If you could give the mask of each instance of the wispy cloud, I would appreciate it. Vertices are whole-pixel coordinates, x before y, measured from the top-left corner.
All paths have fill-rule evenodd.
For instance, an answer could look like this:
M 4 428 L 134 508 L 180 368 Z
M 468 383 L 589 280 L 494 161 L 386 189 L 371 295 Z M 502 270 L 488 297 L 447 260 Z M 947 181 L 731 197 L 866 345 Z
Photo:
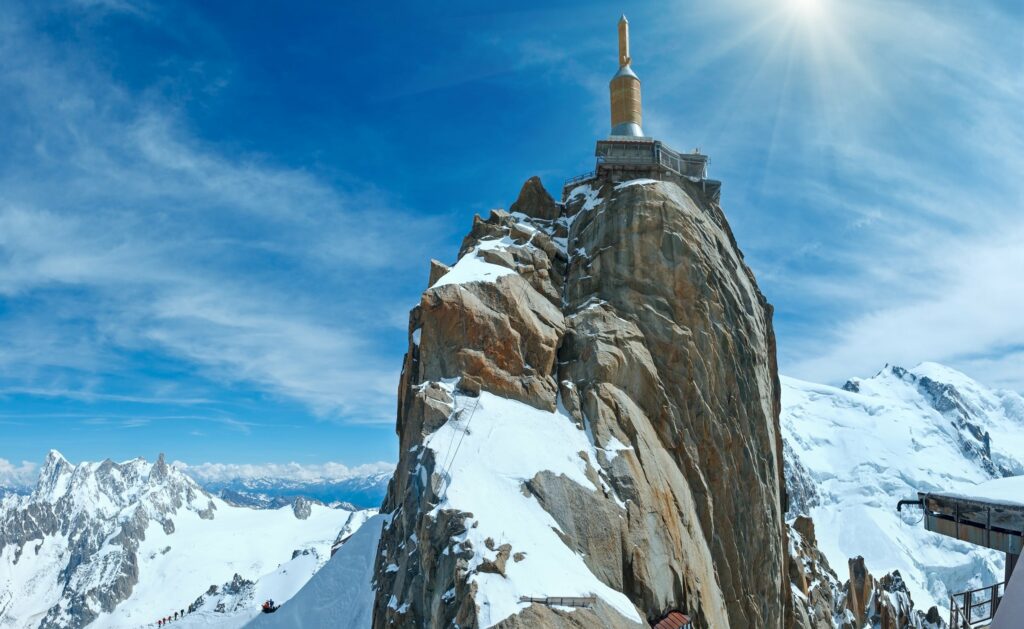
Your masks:
M 310 172 L 284 166 L 259 156 L 225 152 L 196 138 L 173 109 L 154 97 L 130 94 L 86 57 L 62 55 L 15 10 L 9 10 L 0 24 L 0 88 L 6 94 L 1 112 L 21 122 L 0 156 L 4 164 L 0 178 L 0 294 L 9 306 L 0 323 L 0 370 L 5 392 L 90 400 L 202 404 L 204 400 L 185 390 L 174 400 L 110 390 L 112 374 L 126 378 L 140 370 L 139 355 L 153 353 L 186 362 L 208 381 L 230 385 L 244 383 L 274 395 L 301 401 L 322 416 L 367 421 L 393 421 L 392 397 L 399 367 L 376 346 L 374 336 L 393 325 L 394 317 L 372 314 L 407 309 L 410 304 L 394 303 L 394 291 L 378 291 L 380 273 L 391 275 L 420 263 L 432 234 L 442 234 L 438 221 L 405 211 L 383 191 L 361 184 L 344 190 Z M 105 9 L 134 10 L 135 4 L 117 2 Z

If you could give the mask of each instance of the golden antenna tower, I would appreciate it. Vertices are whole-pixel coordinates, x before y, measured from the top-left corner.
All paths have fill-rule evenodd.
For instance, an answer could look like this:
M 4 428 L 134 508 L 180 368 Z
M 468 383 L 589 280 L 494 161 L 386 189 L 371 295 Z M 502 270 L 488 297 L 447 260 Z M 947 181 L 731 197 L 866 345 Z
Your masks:
M 640 80 L 630 67 L 631 59 L 629 52 L 629 22 L 623 14 L 618 24 L 619 64 L 619 70 L 610 82 L 611 118 L 611 136 L 643 136 Z

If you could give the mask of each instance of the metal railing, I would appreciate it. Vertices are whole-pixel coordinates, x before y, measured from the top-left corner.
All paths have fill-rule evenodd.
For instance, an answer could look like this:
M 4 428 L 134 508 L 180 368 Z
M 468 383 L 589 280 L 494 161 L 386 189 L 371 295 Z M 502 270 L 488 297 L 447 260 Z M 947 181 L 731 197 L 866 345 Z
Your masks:
M 587 181 L 596 177 L 596 171 L 591 171 L 586 173 L 573 177 L 566 179 L 563 185 L 563 190 L 571 186 Z
M 680 153 L 658 142 L 638 143 L 606 143 L 598 142 L 597 166 L 635 165 L 640 166 L 659 166 L 678 176 L 689 178 L 693 181 L 702 181 L 707 179 L 708 156 L 698 153 Z M 563 193 L 575 185 L 596 178 L 596 171 L 591 171 L 565 180 L 563 187 Z M 603 149 L 601 144 L 608 144 Z
M 991 620 L 994 616 L 1005 591 L 1005 582 L 956 594 L 950 595 L 950 629 L 971 629 L 979 623 Z
M 596 602 L 596 596 L 576 597 L 540 597 L 520 596 L 520 602 L 537 603 L 549 606 L 580 607 L 592 607 Z

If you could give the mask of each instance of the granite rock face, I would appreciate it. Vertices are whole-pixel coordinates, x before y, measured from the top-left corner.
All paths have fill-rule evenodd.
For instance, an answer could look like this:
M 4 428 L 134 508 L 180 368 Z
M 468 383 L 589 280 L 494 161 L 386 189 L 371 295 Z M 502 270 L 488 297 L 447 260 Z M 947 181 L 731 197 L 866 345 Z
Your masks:
M 308 519 L 311 514 L 311 502 L 304 497 L 300 497 L 296 498 L 292 505 L 292 509 L 295 517 L 301 520 Z
M 649 181 L 581 187 L 558 205 L 531 179 L 509 213 L 495 211 L 485 220 L 477 217 L 454 266 L 433 265 L 430 286 L 410 315 L 410 339 L 400 384 L 397 428 L 401 455 L 383 510 L 393 516 L 381 539 L 377 562 L 374 626 L 639 627 L 677 608 L 693 615 L 696 627 L 781 627 L 793 625 L 779 414 L 779 388 L 770 308 L 746 265 L 720 208 L 703 196 L 698 186 Z M 585 434 L 590 446 L 577 453 L 586 481 L 540 469 L 520 481 L 520 494 L 545 512 L 558 536 L 600 583 L 628 598 L 627 609 L 613 597 L 599 594 L 593 606 L 572 610 L 519 600 L 533 555 L 500 544 L 501 533 L 445 499 L 446 467 L 430 443 L 435 432 L 456 424 L 469 433 L 488 430 L 487 417 L 473 421 L 473 399 L 486 393 L 523 403 Z M 472 545 L 487 535 L 498 543 Z M 501 615 L 494 605 L 512 607 Z M 518 517 L 510 504 L 509 522 Z M 554 597 L 561 592 L 530 592 Z

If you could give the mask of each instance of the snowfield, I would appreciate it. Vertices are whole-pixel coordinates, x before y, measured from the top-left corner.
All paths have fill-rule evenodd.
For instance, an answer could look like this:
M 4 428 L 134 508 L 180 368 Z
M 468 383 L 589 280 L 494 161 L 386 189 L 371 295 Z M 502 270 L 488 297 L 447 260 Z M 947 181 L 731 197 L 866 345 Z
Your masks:
M 302 628 L 367 629 L 371 626 L 375 591 L 372 586 L 377 548 L 382 528 L 387 523 L 387 516 L 378 515 L 371 518 L 353 535 L 349 538 L 330 561 L 293 597 L 276 612 L 271 614 L 260 614 L 246 626 L 254 629 L 278 627 L 284 629 Z
M 948 608 L 948 594 L 1003 581 L 1003 554 L 926 531 L 921 524 L 922 510 L 904 507 L 903 514 L 896 513 L 897 500 L 916 497 L 918 491 L 946 491 L 976 494 L 975 486 L 1004 474 L 1024 474 L 1024 404 L 1017 393 L 989 390 L 963 374 L 932 362 L 907 370 L 888 366 L 873 378 L 850 381 L 843 389 L 782 377 L 782 430 L 790 449 L 787 465 L 791 474 L 796 462 L 807 471 L 803 486 L 813 488 L 808 496 L 790 488 L 791 500 L 815 522 L 818 543 L 842 581 L 847 578 L 847 560 L 861 554 L 875 577 L 897 569 L 909 586 L 916 608 L 926 610 L 933 605 Z M 1019 479 L 993 481 L 991 485 L 1013 491 L 1023 488 Z

